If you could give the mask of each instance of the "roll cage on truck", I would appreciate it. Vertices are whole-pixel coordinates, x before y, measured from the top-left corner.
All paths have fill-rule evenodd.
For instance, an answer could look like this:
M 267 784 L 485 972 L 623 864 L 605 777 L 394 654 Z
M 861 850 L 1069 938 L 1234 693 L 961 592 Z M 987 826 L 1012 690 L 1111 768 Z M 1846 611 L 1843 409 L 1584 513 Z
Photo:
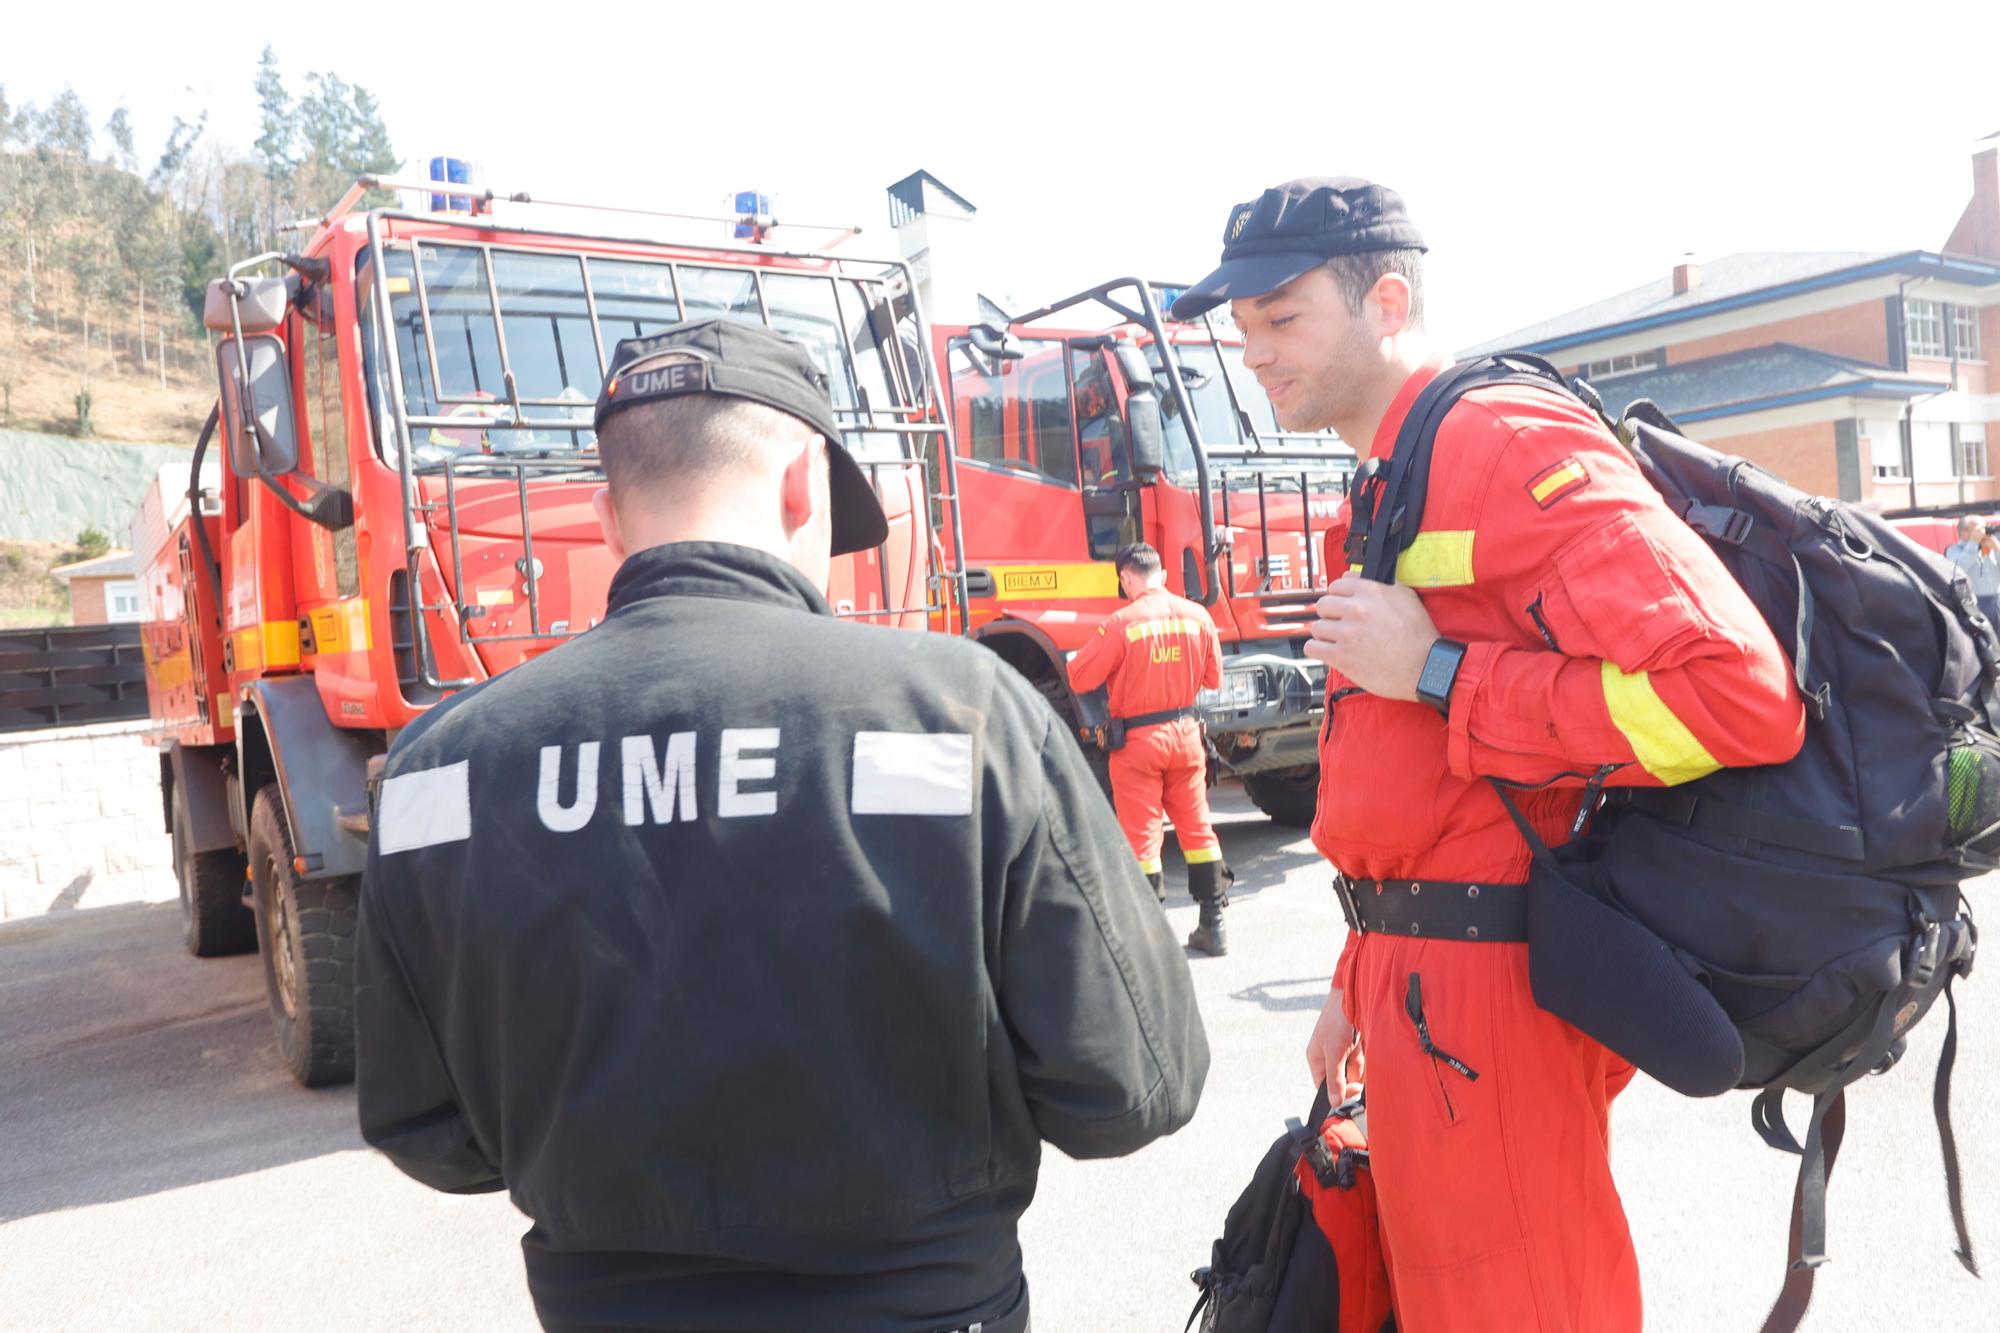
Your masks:
M 187 472 L 162 476 L 134 516 L 133 549 L 142 557 L 148 694 L 188 949 L 202 956 L 259 949 L 281 1058 L 310 1087 L 351 1078 L 354 927 L 375 781 L 395 733 L 439 699 L 552 648 L 601 619 L 614 567 L 588 503 L 602 479 L 590 419 L 607 360 L 618 340 L 712 313 L 760 321 L 805 344 L 827 376 L 845 442 L 871 475 L 891 522 L 883 545 L 835 560 L 828 597 L 838 616 L 980 639 L 1032 678 L 1089 746 L 1102 701 L 1072 695 L 1061 664 L 1118 600 L 1108 560 L 1119 543 L 1144 536 L 1168 556 L 1175 586 L 1212 607 L 1230 653 L 1224 687 L 1203 701 L 1218 762 L 1265 784 L 1260 804 L 1298 820 L 1308 808 L 1318 687 L 1298 649 L 1318 570 L 1313 521 L 1331 515 L 1352 460 L 1342 448 L 1282 438 L 1215 331 L 1165 324 L 1152 286 L 1114 283 L 999 327 L 930 330 L 906 264 L 762 245 L 637 239 L 494 219 L 492 204 L 537 202 L 468 186 L 362 177 L 294 252 L 248 258 L 209 286 L 203 320 L 215 336 L 219 395 Z M 1095 300 L 1124 321 L 1109 331 L 1054 330 L 1048 321 Z M 390 189 L 430 194 L 434 212 L 366 204 Z

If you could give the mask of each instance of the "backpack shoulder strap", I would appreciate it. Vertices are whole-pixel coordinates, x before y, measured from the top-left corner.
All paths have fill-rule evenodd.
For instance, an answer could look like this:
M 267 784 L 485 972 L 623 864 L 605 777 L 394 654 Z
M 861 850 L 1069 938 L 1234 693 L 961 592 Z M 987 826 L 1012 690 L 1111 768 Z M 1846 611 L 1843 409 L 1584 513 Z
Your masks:
M 1355 493 L 1347 551 L 1350 564 L 1358 564 L 1363 577 L 1380 582 L 1394 582 L 1397 558 L 1413 542 L 1421 526 L 1436 434 L 1450 408 L 1464 395 L 1476 389 L 1502 384 L 1523 384 L 1549 388 L 1577 396 L 1553 365 L 1538 356 L 1512 352 L 1469 359 L 1440 372 L 1418 395 L 1402 422 L 1386 472 L 1371 470 Z M 1363 470 L 1374 468 L 1374 459 Z

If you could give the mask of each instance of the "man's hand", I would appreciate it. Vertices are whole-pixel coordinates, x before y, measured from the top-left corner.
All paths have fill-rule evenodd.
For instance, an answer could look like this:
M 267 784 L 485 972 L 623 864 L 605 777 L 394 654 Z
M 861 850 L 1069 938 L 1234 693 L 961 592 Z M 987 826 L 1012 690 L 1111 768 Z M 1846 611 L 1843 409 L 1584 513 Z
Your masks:
M 1307 1061 L 1315 1087 L 1326 1082 L 1331 1102 L 1336 1106 L 1360 1096 L 1365 1073 L 1365 1062 L 1356 1032 L 1343 1013 L 1341 990 L 1333 988 L 1322 1011 L 1307 1047 Z
M 1406 586 L 1371 581 L 1351 572 L 1342 576 L 1316 604 L 1318 618 L 1311 626 L 1305 653 L 1342 673 L 1363 690 L 1383 698 L 1413 701 L 1426 657 L 1439 634 L 1418 593 Z

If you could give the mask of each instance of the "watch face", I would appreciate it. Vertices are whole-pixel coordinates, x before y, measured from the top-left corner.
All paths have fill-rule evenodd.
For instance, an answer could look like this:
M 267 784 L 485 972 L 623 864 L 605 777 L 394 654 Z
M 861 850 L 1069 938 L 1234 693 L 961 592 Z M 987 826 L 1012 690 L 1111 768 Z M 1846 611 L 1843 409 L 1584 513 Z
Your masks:
M 1448 696 L 1465 650 L 1462 644 L 1442 640 L 1432 646 L 1423 666 L 1417 688 L 1418 694 L 1427 702 L 1441 705 Z

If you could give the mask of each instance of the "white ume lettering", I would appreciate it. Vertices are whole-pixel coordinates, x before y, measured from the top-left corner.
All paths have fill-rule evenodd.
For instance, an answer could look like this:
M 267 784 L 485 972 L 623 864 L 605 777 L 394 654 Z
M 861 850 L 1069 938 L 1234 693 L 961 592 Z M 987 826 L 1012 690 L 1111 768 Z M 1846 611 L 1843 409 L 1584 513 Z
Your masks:
M 694 731 L 669 734 L 663 748 L 655 736 L 627 736 L 619 742 L 622 818 L 627 826 L 695 820 L 701 811 L 696 789 L 698 738 Z M 776 728 L 725 729 L 720 733 L 715 812 L 721 818 L 768 816 L 777 812 L 777 791 L 755 787 L 776 779 L 780 731 Z M 572 746 L 554 745 L 541 747 L 536 802 L 540 822 L 551 831 L 566 833 L 584 829 L 596 812 L 599 796 L 601 743 L 589 740 Z

